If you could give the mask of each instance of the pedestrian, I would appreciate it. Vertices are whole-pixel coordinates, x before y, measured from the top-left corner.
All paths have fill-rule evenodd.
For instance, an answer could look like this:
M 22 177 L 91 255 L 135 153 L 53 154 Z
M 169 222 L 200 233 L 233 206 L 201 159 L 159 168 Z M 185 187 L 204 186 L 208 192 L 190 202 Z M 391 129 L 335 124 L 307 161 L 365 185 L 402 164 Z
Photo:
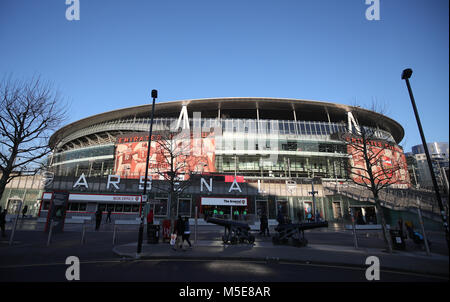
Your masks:
M 5 230 L 6 217 L 7 211 L 6 209 L 2 211 L 2 209 L 0 206 L 0 225 L 2 236 L 2 237 L 6 237 Z
M 285 221 L 283 213 L 280 210 L 278 213 L 277 220 L 279 224 L 280 225 L 285 224 Z
M 260 220 L 261 226 L 261 230 L 260 234 L 262 234 L 264 236 L 267 230 L 267 236 L 271 236 L 270 235 L 268 224 L 268 219 L 266 214 L 264 213 L 263 213 Z
M 236 209 L 234 212 L 234 219 L 237 220 L 239 219 L 239 211 Z
M 182 248 L 183 240 L 182 242 L 182 237 L 184 233 L 184 222 L 182 219 L 181 215 L 179 215 L 177 220 L 175 224 L 174 230 L 174 234 L 176 234 L 176 240 L 174 245 L 172 249 L 176 251 L 177 249 Z
M 108 222 L 111 223 L 111 218 L 112 210 L 110 206 L 107 211 L 107 216 L 106 220 L 107 224 Z
M 148 214 L 147 217 L 147 223 L 148 225 L 152 225 L 153 224 L 154 214 L 152 209 L 151 209 Z
M 312 221 L 312 216 L 311 211 L 308 211 L 307 216 L 307 221 L 310 222 Z
M 297 213 L 297 218 L 299 223 L 301 223 L 302 219 L 302 212 L 300 209 Z
M 185 217 L 184 224 L 184 234 L 182 236 L 182 245 L 184 244 L 184 240 L 185 242 L 186 240 L 189 245 L 189 248 L 192 248 L 192 245 L 189 239 L 190 235 L 190 230 L 189 221 L 188 217 Z M 185 251 L 185 249 L 182 250 Z
M 320 211 L 316 209 L 316 221 L 321 221 L 322 220 L 321 217 Z
M 243 218 L 245 222 L 247 219 L 247 208 L 245 208 L 243 212 Z
M 22 211 L 22 218 L 25 218 L 25 214 L 26 214 L 28 209 L 28 205 L 25 205 Z
M 95 228 L 97 232 L 99 230 L 102 218 L 102 211 L 98 208 L 95 214 L 96 222 L 96 228 Z
M 403 227 L 403 222 L 402 218 L 399 218 L 398 221 L 399 230 L 401 237 L 403 240 L 406 239 L 406 238 Z

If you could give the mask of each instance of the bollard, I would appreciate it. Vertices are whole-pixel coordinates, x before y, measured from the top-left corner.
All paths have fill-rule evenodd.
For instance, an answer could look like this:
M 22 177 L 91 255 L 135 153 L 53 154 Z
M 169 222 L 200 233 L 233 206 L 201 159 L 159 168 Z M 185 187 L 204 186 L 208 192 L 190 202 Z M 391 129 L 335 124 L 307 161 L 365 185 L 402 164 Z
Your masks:
M 17 213 L 12 230 L 9 242 L 9 245 L 12 245 L 13 244 L 13 240 L 15 232 L 19 218 L 20 211 L 22 207 L 22 202 L 20 202 L 18 211 L 17 212 Z
M 86 242 L 85 236 L 86 226 L 86 221 L 87 220 L 83 221 L 82 231 L 81 244 L 85 244 Z
M 114 225 L 113 236 L 113 244 L 114 246 L 117 241 L 117 227 L 118 226 Z
M 354 243 L 355 249 L 358 249 L 358 242 L 356 232 L 355 221 L 353 211 L 350 207 L 351 216 L 352 226 L 354 239 Z
M 50 223 L 49 236 L 48 234 L 47 246 L 49 246 L 51 241 L 52 234 L 53 224 L 53 220 L 51 220 Z
M 198 208 L 199 207 L 195 206 L 195 221 L 194 236 L 194 244 L 198 243 L 197 242 L 197 234 L 198 218 Z

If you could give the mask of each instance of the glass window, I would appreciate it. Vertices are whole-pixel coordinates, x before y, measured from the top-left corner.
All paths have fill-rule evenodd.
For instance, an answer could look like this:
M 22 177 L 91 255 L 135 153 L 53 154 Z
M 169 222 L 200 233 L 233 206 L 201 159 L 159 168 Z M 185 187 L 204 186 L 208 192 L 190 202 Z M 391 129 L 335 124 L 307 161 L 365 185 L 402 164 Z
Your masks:
M 307 135 L 311 135 L 311 133 L 310 124 L 307 122 L 305 122 L 306 132 Z
M 115 204 L 114 211 L 117 212 L 122 212 L 123 210 L 123 204 Z
M 290 130 L 289 129 L 289 122 L 284 122 L 284 132 L 285 134 L 289 134 Z
M 290 128 L 290 132 L 291 134 L 295 134 L 295 126 L 293 122 L 290 122 L 289 124 Z
M 280 134 L 284 134 L 284 126 L 282 122 L 280 122 L 279 125 L 279 132 Z
M 98 209 L 101 211 L 106 211 L 106 204 L 98 204 Z
M 132 205 L 130 204 L 125 204 L 124 207 L 124 212 L 131 212 L 132 208 Z
M 140 206 L 139 204 L 133 204 L 132 207 L 132 212 L 139 212 Z
M 185 216 L 186 216 L 190 217 L 191 211 L 190 207 L 191 205 L 191 200 L 189 199 L 179 199 L 178 215 Z
M 310 122 L 309 124 L 310 124 L 311 129 L 311 133 L 312 135 L 316 135 L 316 132 L 315 123 Z
M 300 134 L 306 134 L 306 131 L 305 126 L 303 122 L 301 122 L 299 123 L 300 127 Z
M 86 211 L 87 205 L 86 203 L 80 203 L 79 205 L 79 209 L 77 210 L 82 211 Z
M 160 203 L 155 205 L 155 216 L 167 216 L 167 199 L 159 199 Z

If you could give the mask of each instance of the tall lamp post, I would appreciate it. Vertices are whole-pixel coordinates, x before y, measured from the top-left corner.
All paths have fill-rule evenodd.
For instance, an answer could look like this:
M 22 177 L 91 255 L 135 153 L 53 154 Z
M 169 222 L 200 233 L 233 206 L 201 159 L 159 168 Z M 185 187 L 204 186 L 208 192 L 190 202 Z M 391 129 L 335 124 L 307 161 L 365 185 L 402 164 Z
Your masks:
M 426 140 L 423 131 L 419 116 L 413 95 L 409 80 L 412 74 L 412 69 L 407 69 L 403 70 L 401 78 L 405 80 L 413 108 L 415 116 L 418 126 L 421 137 L 422 142 L 426 156 L 428 165 L 436 195 L 444 228 L 447 244 L 449 248 L 449 232 L 448 228 L 447 217 L 442 201 L 438 186 L 433 167 Z
M 153 126 L 153 122 L 155 106 L 155 100 L 157 97 L 157 90 L 152 90 L 151 95 L 153 99 L 152 105 L 152 109 L 150 125 L 147 154 L 146 160 L 145 171 L 144 187 L 143 191 L 143 195 L 141 199 L 141 219 L 139 228 L 139 232 L 137 250 L 137 255 L 141 254 L 142 250 L 143 235 L 144 225 L 144 221 L 143 200 L 142 200 L 147 193 L 148 170 L 151 145 L 152 130 Z

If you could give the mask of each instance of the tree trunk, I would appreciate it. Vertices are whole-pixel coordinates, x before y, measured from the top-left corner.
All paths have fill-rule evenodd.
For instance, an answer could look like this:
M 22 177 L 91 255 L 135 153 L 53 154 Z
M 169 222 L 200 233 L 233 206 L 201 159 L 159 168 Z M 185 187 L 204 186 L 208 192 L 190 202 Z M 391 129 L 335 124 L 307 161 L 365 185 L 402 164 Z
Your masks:
M 0 199 L 1 201 L 4 192 L 6 188 L 7 183 L 10 173 L 6 172 L 7 173 L 2 174 L 2 176 L 0 180 Z M 5 206 L 6 208 L 6 203 Z
M 389 233 L 387 229 L 386 222 L 384 216 L 383 210 L 380 204 L 380 202 L 378 198 L 378 196 L 374 196 L 375 200 L 376 209 L 379 217 L 380 217 L 383 235 L 383 237 L 389 253 L 392 253 L 392 244 L 391 242 Z

